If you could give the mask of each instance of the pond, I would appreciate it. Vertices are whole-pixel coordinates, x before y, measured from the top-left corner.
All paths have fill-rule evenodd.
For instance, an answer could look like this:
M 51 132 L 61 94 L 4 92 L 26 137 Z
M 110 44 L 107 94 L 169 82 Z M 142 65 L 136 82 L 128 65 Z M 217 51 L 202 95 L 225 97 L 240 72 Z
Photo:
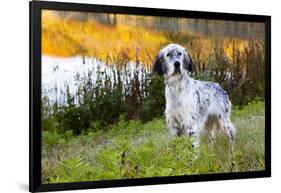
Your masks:
M 65 95 L 67 87 L 69 88 L 69 92 L 71 93 L 75 100 L 77 100 L 76 95 L 80 84 L 85 83 L 85 79 L 91 78 L 93 85 L 97 80 L 97 74 L 101 77 L 99 80 L 104 80 L 107 76 L 110 80 L 113 85 L 114 81 L 115 81 L 114 76 L 117 72 L 117 68 L 112 63 L 110 66 L 99 60 L 93 57 L 85 57 L 81 56 L 69 57 L 54 57 L 43 55 L 42 58 L 42 90 L 43 96 L 48 96 L 49 100 L 52 102 L 56 101 L 60 103 L 65 103 L 66 98 Z M 148 71 L 141 66 L 142 65 L 137 65 L 133 62 L 129 62 L 126 66 L 118 70 L 121 76 L 121 80 L 124 84 L 133 77 L 135 72 L 138 72 L 138 77 L 140 82 L 144 79 Z

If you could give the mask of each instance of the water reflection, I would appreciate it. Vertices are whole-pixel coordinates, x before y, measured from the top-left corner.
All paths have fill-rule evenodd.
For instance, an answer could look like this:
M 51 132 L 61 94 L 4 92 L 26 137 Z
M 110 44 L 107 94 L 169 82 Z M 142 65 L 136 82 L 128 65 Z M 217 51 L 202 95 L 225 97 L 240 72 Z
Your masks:
M 73 20 L 86 21 L 97 21 L 104 24 L 108 25 L 112 25 L 123 24 L 133 26 L 141 26 L 152 30 L 180 32 L 188 32 L 201 33 L 201 34 L 209 37 L 220 36 L 237 38 L 248 39 L 264 39 L 265 28 L 264 23 L 239 21 L 233 21 L 213 20 L 188 18 L 166 17 L 144 16 L 117 14 L 91 13 L 65 12 L 60 11 L 62 12 L 57 12 L 58 17 L 65 18 Z

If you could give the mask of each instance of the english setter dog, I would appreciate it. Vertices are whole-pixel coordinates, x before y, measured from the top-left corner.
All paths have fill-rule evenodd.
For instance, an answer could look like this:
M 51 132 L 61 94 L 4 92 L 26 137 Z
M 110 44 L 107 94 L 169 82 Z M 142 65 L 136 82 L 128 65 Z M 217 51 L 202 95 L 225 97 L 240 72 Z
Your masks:
M 192 145 L 194 147 L 198 146 L 200 134 L 204 131 L 207 133 L 209 142 L 213 142 L 214 129 L 220 129 L 230 138 L 231 142 L 234 142 L 236 134 L 236 130 L 230 119 L 231 113 L 231 104 L 227 92 L 222 89 L 219 84 L 213 82 L 201 81 L 191 78 L 187 73 L 192 71 L 194 67 L 192 60 L 187 50 L 182 46 L 175 44 L 169 44 L 159 51 L 152 70 L 160 75 L 164 75 L 165 81 L 165 91 L 166 105 L 165 114 L 167 125 L 171 130 L 173 136 L 179 136 L 184 135 L 189 136 L 193 136 L 195 140 Z

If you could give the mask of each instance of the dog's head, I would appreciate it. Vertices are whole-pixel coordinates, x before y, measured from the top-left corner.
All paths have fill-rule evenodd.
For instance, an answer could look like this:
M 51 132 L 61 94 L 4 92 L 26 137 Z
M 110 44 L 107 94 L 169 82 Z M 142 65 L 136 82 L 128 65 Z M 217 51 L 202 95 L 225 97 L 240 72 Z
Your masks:
M 167 77 L 180 75 L 188 72 L 192 72 L 194 68 L 194 65 L 192 60 L 187 50 L 183 47 L 177 44 L 169 44 L 160 50 L 155 60 L 155 62 L 153 68 L 153 72 L 155 72 L 159 74 L 159 75 L 163 75 Z

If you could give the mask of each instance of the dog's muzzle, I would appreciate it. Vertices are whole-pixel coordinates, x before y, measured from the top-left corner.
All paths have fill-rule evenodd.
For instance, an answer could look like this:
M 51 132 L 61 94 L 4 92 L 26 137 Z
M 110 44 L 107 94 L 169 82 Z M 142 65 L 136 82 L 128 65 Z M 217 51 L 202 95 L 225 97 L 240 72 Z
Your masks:
M 174 74 L 180 73 L 179 74 L 181 73 L 180 68 L 180 62 L 178 61 L 177 60 L 174 64 Z

